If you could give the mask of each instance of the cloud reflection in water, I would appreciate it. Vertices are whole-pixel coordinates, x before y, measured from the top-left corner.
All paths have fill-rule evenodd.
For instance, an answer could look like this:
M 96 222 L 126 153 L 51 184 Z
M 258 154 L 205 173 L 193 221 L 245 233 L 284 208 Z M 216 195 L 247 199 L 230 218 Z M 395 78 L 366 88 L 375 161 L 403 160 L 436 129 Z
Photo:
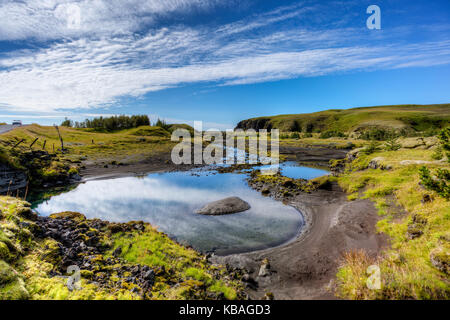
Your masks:
M 49 201 L 39 204 L 36 209 L 42 215 L 65 211 L 75 211 L 83 213 L 89 218 L 97 218 L 117 222 L 125 222 L 133 220 L 142 220 L 150 223 L 179 241 L 191 245 L 195 248 L 204 251 L 214 250 L 219 254 L 224 254 L 259 249 L 280 244 L 294 237 L 303 223 L 302 216 L 293 208 L 266 197 L 248 187 L 245 181 L 246 175 L 232 174 L 211 175 L 203 173 L 199 176 L 193 176 L 189 173 L 173 173 L 151 174 L 143 178 L 131 177 L 106 180 L 90 181 L 80 185 L 74 190 L 52 197 Z M 237 196 L 251 204 L 251 209 L 245 212 L 224 216 L 206 216 L 195 214 L 195 210 L 212 201 L 218 200 L 230 196 Z

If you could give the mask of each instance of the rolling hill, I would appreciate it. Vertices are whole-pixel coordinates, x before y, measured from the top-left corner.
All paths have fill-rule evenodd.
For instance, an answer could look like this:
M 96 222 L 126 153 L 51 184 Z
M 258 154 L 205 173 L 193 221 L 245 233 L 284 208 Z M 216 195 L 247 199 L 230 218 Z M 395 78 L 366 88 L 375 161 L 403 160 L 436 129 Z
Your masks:
M 336 109 L 306 114 L 300 114 L 282 115 L 253 118 L 239 122 L 236 129 L 278 129 L 284 132 L 321 132 L 331 130 L 343 132 L 362 132 L 368 129 L 375 128 L 380 128 L 396 130 L 419 131 L 423 131 L 442 128 L 450 125 L 450 104 L 440 104 L 438 105 L 408 105 L 365 107 L 356 108 L 341 110 Z

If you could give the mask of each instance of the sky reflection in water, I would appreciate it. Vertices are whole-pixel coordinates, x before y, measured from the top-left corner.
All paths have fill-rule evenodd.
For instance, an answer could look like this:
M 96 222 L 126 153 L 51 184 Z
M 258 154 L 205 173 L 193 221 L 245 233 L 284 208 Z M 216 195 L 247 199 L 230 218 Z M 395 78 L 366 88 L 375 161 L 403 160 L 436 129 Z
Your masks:
M 294 237 L 303 224 L 303 219 L 297 210 L 272 199 L 264 197 L 259 193 L 249 188 L 245 180 L 246 175 L 238 174 L 220 174 L 202 173 L 198 176 L 193 176 L 189 173 L 178 172 L 174 173 L 150 174 L 144 177 L 131 177 L 87 182 L 68 192 L 54 197 L 47 201 L 37 205 L 36 210 L 43 215 L 65 211 L 75 211 L 84 213 L 88 218 L 97 218 L 117 222 L 126 222 L 132 220 L 141 220 L 151 223 L 170 236 L 201 251 L 214 251 L 219 254 L 226 254 L 260 249 L 281 244 Z M 206 216 L 195 214 L 195 210 L 212 201 L 218 200 L 230 196 L 238 196 L 252 205 L 250 210 L 232 215 L 220 216 Z M 304 168 L 304 175 L 312 175 L 311 168 L 297 167 Z

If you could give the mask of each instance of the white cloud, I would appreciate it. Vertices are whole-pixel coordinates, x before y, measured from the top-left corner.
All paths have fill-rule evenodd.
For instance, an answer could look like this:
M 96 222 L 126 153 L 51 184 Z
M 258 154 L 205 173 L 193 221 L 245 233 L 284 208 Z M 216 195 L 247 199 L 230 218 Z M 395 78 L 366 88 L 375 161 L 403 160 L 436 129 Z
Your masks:
M 126 34 L 137 31 L 144 25 L 152 24 L 158 16 L 181 12 L 185 13 L 195 9 L 206 10 L 216 5 L 227 2 L 218 0 L 86 0 L 25 0 L 21 1 L 3 0 L 0 3 L 0 40 L 12 40 L 33 38 L 40 39 L 58 39 L 64 37 L 102 35 L 113 35 Z M 73 7 L 79 8 L 80 18 L 79 28 L 69 27 L 68 20 L 74 13 Z
M 365 31 L 350 28 L 336 29 L 308 29 L 299 27 L 294 29 L 263 29 L 268 25 L 295 18 L 314 11 L 315 7 L 302 6 L 286 7 L 219 27 L 212 26 L 148 28 L 138 35 L 133 33 L 138 25 L 159 14 L 166 14 L 195 7 L 205 9 L 220 3 L 219 1 L 193 0 L 155 0 L 143 2 L 137 7 L 137 0 L 111 1 L 95 0 L 88 3 L 95 3 L 85 11 L 83 28 L 78 38 L 60 40 L 40 49 L 15 50 L 0 56 L 0 109 L 22 112 L 52 112 L 56 110 L 85 109 L 113 104 L 125 96 L 139 97 L 149 92 L 191 83 L 204 82 L 215 82 L 219 85 L 234 85 L 276 80 L 302 76 L 313 76 L 349 71 L 437 65 L 450 63 L 450 40 L 405 45 L 391 40 L 392 45 L 384 45 L 379 39 L 393 36 L 389 34 L 379 36 L 370 46 Z M 0 18 L 6 17 L 5 24 L 0 24 L 0 39 L 17 39 L 33 37 L 65 37 L 67 28 L 54 21 L 49 12 L 53 12 L 68 1 L 43 0 L 19 2 L 3 1 L 0 7 Z M 81 8 L 87 5 L 87 0 L 77 1 Z M 109 25 L 114 25 L 119 32 L 110 32 Z M 8 16 L 4 8 L 10 8 L 12 13 Z M 49 20 L 39 25 L 47 15 Z M 259 32 L 246 32 L 262 28 Z

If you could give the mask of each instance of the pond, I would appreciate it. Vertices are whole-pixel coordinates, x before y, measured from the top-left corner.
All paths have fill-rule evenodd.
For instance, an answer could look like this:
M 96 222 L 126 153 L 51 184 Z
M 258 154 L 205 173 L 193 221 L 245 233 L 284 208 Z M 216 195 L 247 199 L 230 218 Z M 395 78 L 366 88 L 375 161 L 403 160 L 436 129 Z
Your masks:
M 233 173 L 217 174 L 212 171 L 197 170 L 188 172 L 152 173 L 142 177 L 130 177 L 88 181 L 65 193 L 55 196 L 44 202 L 35 203 L 34 208 L 40 215 L 48 215 L 52 213 L 67 211 L 81 212 L 89 218 L 97 218 L 113 222 L 125 222 L 133 220 L 142 220 L 150 223 L 180 243 L 187 244 L 202 252 L 212 251 L 220 255 L 252 251 L 280 245 L 296 237 L 304 223 L 302 215 L 294 208 L 264 196 L 249 187 L 246 181 L 247 175 Z M 210 202 L 231 196 L 237 196 L 250 203 L 251 209 L 240 213 L 222 216 L 209 216 L 199 215 L 194 212 Z M 282 171 L 295 170 L 296 175 L 301 175 L 302 169 L 304 178 L 323 174 L 305 167 L 293 169 L 291 165 L 284 165 Z

